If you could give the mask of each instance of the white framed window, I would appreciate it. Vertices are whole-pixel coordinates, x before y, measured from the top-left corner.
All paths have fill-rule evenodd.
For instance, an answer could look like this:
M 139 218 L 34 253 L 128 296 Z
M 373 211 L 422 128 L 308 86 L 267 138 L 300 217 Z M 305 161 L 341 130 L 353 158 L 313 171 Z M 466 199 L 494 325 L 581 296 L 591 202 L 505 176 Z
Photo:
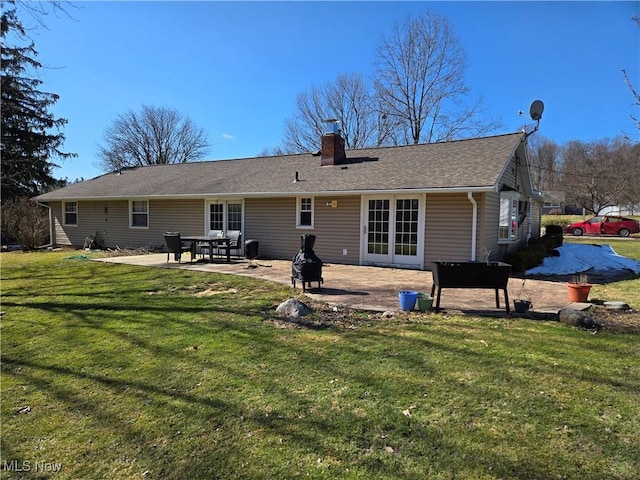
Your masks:
M 148 200 L 132 200 L 129 202 L 130 222 L 130 228 L 148 228 L 149 224 Z
M 227 205 L 227 231 L 242 231 L 242 203 L 233 203 L 229 202 Z
M 224 203 L 211 203 L 209 209 L 209 230 L 223 232 L 224 230 Z
M 518 239 L 519 220 L 519 206 L 520 194 L 516 192 L 501 192 L 500 197 L 499 229 L 498 240 L 499 242 L 504 243 L 515 241 Z
M 78 203 L 74 201 L 72 202 L 63 202 L 63 221 L 64 225 L 71 226 L 78 226 Z
M 314 228 L 314 201 L 313 197 L 298 197 L 296 204 L 296 228 Z

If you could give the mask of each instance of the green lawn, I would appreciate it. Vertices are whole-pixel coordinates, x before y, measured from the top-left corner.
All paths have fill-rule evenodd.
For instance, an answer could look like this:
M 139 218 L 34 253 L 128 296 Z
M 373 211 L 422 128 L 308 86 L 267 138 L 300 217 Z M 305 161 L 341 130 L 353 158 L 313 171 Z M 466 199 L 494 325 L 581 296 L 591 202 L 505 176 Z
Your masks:
M 637 335 L 593 334 L 552 322 L 411 314 L 389 319 L 356 315 L 353 323 L 331 328 L 283 328 L 286 322 L 273 322 L 275 305 L 295 293 L 285 286 L 247 278 L 66 259 L 69 253 L 2 254 L 1 383 L 2 444 L 0 470 L 2 479 L 216 479 L 352 478 L 357 479 L 637 479 L 640 475 L 640 414 L 640 352 Z
M 640 277 L 632 279 L 603 285 L 594 285 L 590 298 L 593 299 L 602 299 L 623 301 L 636 310 L 640 310 Z M 640 260 L 640 240 L 632 239 L 620 239 L 616 237 L 600 237 L 596 236 L 586 237 L 579 237 L 565 236 L 563 242 L 583 244 L 609 244 L 619 255 Z

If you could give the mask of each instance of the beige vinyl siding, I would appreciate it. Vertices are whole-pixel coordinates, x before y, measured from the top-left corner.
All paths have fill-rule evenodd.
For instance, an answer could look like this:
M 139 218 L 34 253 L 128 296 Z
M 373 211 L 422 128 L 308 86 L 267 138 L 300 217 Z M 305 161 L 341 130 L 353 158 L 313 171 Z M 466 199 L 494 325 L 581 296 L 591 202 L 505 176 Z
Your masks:
M 472 216 L 472 205 L 465 193 L 456 194 L 427 195 L 426 202 L 425 245 L 425 269 L 431 269 L 430 263 L 436 261 L 467 261 L 471 260 Z
M 63 214 L 62 210 L 63 206 L 63 202 L 51 202 L 50 206 L 51 210 L 51 217 L 53 224 L 53 237 L 50 242 L 54 245 L 68 246 L 73 244 L 65 229 L 67 228 L 71 231 L 75 231 L 79 227 L 71 226 L 63 226 Z
M 491 243 L 488 243 L 485 237 L 485 233 L 487 230 L 487 224 L 491 222 L 491 219 L 486 216 L 487 204 L 487 194 L 483 192 L 484 193 L 474 193 L 473 197 L 477 204 L 477 221 L 476 244 L 476 261 L 486 261 L 488 256 L 490 260 L 493 253 L 491 246 Z
M 359 246 L 360 196 L 346 196 L 344 197 L 314 197 L 314 228 L 296 228 L 296 198 L 265 198 L 245 200 L 245 239 L 256 239 L 259 243 L 259 254 L 268 258 L 283 259 L 291 259 L 300 250 L 300 236 L 308 233 L 316 236 L 315 253 L 326 263 L 359 264 Z M 333 208 L 325 204 L 332 201 L 337 201 L 337 207 Z M 341 255 L 346 247 L 348 255 Z
M 246 199 L 244 204 L 245 208 L 245 231 L 242 236 L 246 241 L 251 239 L 259 241 L 259 255 L 271 258 L 287 258 L 282 252 L 290 252 L 291 259 L 299 247 L 299 241 L 296 236 L 295 222 L 296 206 L 296 198 L 272 198 Z
M 161 248 L 165 245 L 162 235 L 165 231 L 178 231 L 183 234 L 202 235 L 205 227 L 204 200 L 148 200 L 148 228 L 129 228 L 129 200 L 117 201 L 78 201 L 78 226 L 67 226 L 62 224 L 62 203 L 56 202 L 51 205 L 54 218 L 54 242 L 59 245 L 72 245 L 80 248 L 88 235 L 96 235 L 100 245 L 110 248 L 129 248 L 144 247 Z
M 505 186 L 515 189 L 517 181 L 520 177 L 520 173 L 518 171 L 515 154 L 510 160 L 507 165 L 501 178 L 498 186 L 501 188 Z
M 506 246 L 498 243 L 499 218 L 500 212 L 500 193 L 489 192 L 484 195 L 483 224 L 483 230 L 478 232 L 484 239 L 484 244 L 482 247 L 483 261 L 486 253 L 485 249 L 490 250 L 489 259 L 492 261 L 501 260 L 506 250 Z
M 361 196 L 350 196 L 346 197 L 315 197 L 315 228 L 313 234 L 317 236 L 315 253 L 325 262 L 348 264 L 358 264 L 360 253 L 360 218 Z M 335 208 L 326 205 L 333 200 L 337 200 L 337 207 Z M 346 248 L 347 255 L 342 254 Z
M 533 201 L 531 210 L 532 220 L 532 227 L 531 231 L 532 235 L 532 238 L 539 238 L 541 234 L 541 221 L 542 203 L 538 201 Z

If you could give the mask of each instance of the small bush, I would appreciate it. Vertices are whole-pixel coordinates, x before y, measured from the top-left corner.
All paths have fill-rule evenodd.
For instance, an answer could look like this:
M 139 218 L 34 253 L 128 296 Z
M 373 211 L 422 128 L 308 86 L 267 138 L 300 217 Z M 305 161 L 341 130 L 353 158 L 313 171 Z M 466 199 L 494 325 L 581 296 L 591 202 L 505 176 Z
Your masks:
M 3 203 L 2 208 L 2 239 L 3 243 L 11 243 L 15 242 L 21 245 L 22 250 L 28 251 L 36 249 L 45 243 L 48 237 L 49 231 L 49 223 L 46 209 L 32 200 L 27 198 L 20 198 Z
M 527 246 L 510 253 L 505 256 L 505 262 L 511 264 L 513 272 L 522 272 L 535 267 L 541 264 L 546 256 L 550 256 L 555 249 L 561 246 L 563 241 L 562 232 L 562 227 L 550 225 L 551 229 L 547 228 L 547 233 L 538 239 L 532 239 Z
M 580 215 L 542 215 L 542 227 L 547 228 L 552 225 L 557 225 L 562 227 L 571 223 L 582 220 L 584 218 Z
M 542 239 L 544 239 L 545 243 L 553 249 L 557 248 L 561 246 L 563 242 L 563 227 L 560 225 L 550 225 L 546 227 L 546 232 Z
M 563 228 L 562 225 L 551 224 L 547 226 L 545 236 L 552 235 L 558 235 L 562 236 L 563 232 Z

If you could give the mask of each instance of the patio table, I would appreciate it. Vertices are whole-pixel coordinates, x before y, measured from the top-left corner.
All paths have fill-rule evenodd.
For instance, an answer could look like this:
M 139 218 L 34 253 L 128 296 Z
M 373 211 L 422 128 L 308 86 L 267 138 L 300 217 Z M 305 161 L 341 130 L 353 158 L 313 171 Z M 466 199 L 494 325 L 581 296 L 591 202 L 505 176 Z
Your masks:
M 209 247 L 209 263 L 213 263 L 213 249 L 214 245 L 223 245 L 225 249 L 226 253 L 226 261 L 230 263 L 231 260 L 230 255 L 230 238 L 226 237 L 193 236 L 181 236 L 181 240 L 191 242 L 192 246 L 192 251 L 195 255 L 197 244 L 200 243 L 208 243 Z

